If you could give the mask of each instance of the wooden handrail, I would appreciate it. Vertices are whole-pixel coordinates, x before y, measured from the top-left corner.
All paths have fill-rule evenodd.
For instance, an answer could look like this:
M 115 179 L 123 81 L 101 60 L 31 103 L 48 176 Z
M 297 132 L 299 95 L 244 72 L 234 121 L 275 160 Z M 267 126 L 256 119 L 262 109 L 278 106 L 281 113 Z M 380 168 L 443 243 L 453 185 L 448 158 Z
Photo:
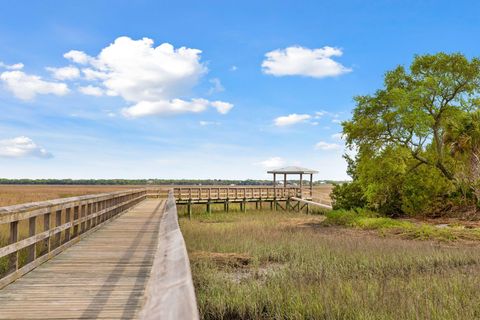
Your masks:
M 173 192 L 170 192 L 160 224 L 158 246 L 144 296 L 145 300 L 144 306 L 139 314 L 139 319 L 150 320 L 159 319 L 174 320 L 178 319 L 195 320 L 199 318 L 189 261 L 185 243 L 178 224 L 178 219 L 175 198 Z
M 148 189 L 142 188 L 132 190 L 83 196 L 17 205 L 0 208 L 0 224 L 9 225 L 9 243 L 0 248 L 0 259 L 8 259 L 8 269 L 6 273 L 0 276 L 0 288 L 2 288 L 64 250 L 92 231 L 96 229 L 114 217 L 119 213 L 125 211 L 146 198 Z M 22 221 L 28 221 L 28 236 L 24 239 L 20 239 L 20 233 L 19 226 Z M 20 255 L 21 250 L 26 251 L 26 262 L 21 266 Z M 38 222 L 42 223 L 42 231 L 37 232 Z M 42 248 L 41 252 L 37 252 L 38 247 Z M 43 221 L 36 221 L 43 216 Z
M 237 186 L 219 187 L 199 186 L 195 187 L 190 186 L 186 187 L 173 187 L 174 196 L 179 200 L 203 200 L 250 199 L 271 199 L 275 198 L 279 199 L 283 199 L 291 197 L 299 197 L 301 198 L 305 196 L 311 198 L 310 190 L 305 187 L 285 187 L 287 188 L 279 187 L 275 188 L 272 186 L 253 186 L 249 187 Z

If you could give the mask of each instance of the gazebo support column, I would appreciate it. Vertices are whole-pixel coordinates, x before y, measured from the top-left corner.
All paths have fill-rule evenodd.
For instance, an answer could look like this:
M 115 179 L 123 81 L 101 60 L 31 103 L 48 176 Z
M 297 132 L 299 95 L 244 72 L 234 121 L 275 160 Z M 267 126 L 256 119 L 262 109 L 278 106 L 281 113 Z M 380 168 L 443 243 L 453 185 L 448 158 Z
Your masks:
M 303 189 L 302 191 L 303 185 L 303 175 L 304 174 L 300 173 L 300 180 L 299 184 L 300 188 L 300 195 L 296 195 L 299 196 L 301 198 L 303 198 Z
M 272 206 L 273 211 L 276 211 L 277 209 L 277 204 L 276 197 L 277 199 L 276 184 L 276 175 L 274 172 L 273 176 L 274 184 L 274 194 Z
M 313 198 L 313 174 L 310 174 L 310 198 Z

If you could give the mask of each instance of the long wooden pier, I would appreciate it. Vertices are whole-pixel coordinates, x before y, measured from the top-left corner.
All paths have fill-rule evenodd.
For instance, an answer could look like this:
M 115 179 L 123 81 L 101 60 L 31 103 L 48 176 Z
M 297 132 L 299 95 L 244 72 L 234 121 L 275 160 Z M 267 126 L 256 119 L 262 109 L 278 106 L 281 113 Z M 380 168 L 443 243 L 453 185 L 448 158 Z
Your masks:
M 9 243 L 0 248 L 0 264 L 2 272 L 0 282 L 0 319 L 199 319 L 186 249 L 178 225 L 175 201 L 171 192 L 167 199 L 168 190 L 162 190 L 163 198 L 150 198 L 148 188 L 127 191 L 57 200 L 0 208 L 0 225 L 3 235 L 8 234 Z M 160 190 L 156 190 L 155 195 L 160 195 Z
M 192 204 L 205 204 L 209 211 L 213 203 L 223 203 L 227 211 L 231 203 L 238 203 L 244 211 L 248 202 L 269 203 L 272 209 L 294 209 L 317 204 L 311 201 L 311 190 L 298 187 L 193 187 L 143 188 L 103 194 L 54 200 L 0 208 L 0 319 L 198 319 L 198 314 L 186 248 L 178 224 L 177 205 L 188 205 L 190 214 Z
M 313 197 L 312 188 L 291 186 L 282 187 L 268 186 L 256 186 L 240 187 L 242 186 L 230 187 L 191 186 L 187 187 L 174 187 L 174 193 L 177 205 L 187 205 L 187 211 L 190 216 L 193 204 L 202 204 L 206 205 L 206 211 L 211 212 L 212 204 L 224 204 L 224 211 L 228 212 L 231 204 L 238 204 L 241 211 L 247 211 L 247 203 L 255 203 L 255 209 L 263 209 L 263 204 L 267 204 L 271 210 L 276 210 L 280 209 L 285 210 L 298 210 L 306 208 L 308 212 L 309 206 L 318 206 L 327 209 L 331 209 L 331 206 L 312 201 Z

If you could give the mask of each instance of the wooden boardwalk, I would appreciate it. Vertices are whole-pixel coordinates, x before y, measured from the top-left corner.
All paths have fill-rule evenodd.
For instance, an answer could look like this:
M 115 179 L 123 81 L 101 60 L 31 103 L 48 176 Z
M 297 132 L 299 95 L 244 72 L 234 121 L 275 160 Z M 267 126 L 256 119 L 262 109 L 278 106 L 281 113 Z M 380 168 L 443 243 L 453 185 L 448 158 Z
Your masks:
M 166 200 L 154 199 L 146 199 L 125 213 L 119 215 L 103 226 L 57 256 L 43 264 L 0 291 L 0 319 L 129 319 L 136 318 L 144 302 L 144 292 L 149 278 L 158 244 L 159 227 Z

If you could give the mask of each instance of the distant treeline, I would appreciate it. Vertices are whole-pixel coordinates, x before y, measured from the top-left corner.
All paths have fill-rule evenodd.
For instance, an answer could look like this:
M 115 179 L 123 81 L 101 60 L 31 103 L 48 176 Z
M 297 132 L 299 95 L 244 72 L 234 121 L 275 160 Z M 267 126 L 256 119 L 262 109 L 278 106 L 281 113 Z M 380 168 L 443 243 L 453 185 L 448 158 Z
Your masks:
M 231 180 L 211 179 L 205 180 L 183 179 L 4 179 L 0 178 L 0 184 L 9 185 L 7 184 L 16 185 L 272 185 L 272 180 Z M 334 181 L 317 181 L 313 183 L 316 185 L 327 183 L 334 183 Z M 289 181 L 298 183 L 298 181 L 290 180 Z

